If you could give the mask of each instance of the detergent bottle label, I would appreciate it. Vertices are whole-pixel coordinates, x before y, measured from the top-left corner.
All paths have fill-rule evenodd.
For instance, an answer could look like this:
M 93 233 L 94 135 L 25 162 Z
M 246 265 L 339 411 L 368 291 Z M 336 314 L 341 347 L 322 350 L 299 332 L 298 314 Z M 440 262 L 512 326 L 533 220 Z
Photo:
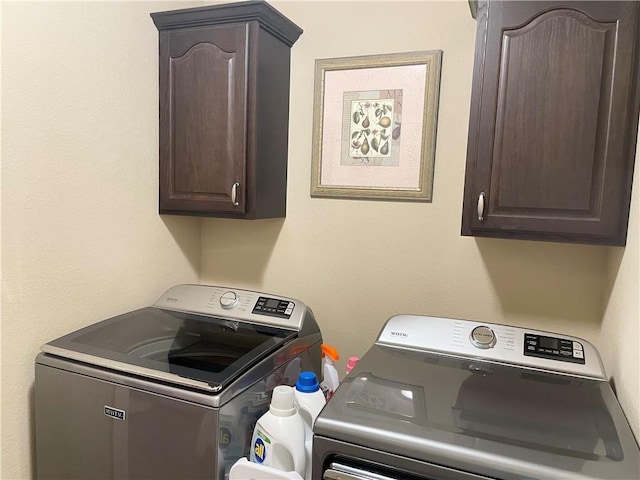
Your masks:
M 256 463 L 263 463 L 268 459 L 271 441 L 267 435 L 259 429 L 257 428 L 254 442 L 252 448 L 252 460 Z
M 333 395 L 334 393 L 334 390 L 332 389 L 327 385 L 323 383 L 322 385 L 321 383 L 321 390 L 327 402 Z

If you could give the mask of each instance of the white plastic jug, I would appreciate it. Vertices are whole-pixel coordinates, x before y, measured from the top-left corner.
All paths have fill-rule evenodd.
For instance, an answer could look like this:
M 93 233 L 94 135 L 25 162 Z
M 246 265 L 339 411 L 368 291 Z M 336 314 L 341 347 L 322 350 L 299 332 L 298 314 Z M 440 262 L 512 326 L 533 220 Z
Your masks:
M 254 429 L 250 458 L 252 462 L 275 468 L 286 472 L 293 471 L 304 477 L 305 471 L 305 427 L 303 419 L 296 409 L 294 402 L 294 388 L 289 386 L 282 385 L 274 387 L 270 408 L 263 416 L 259 418 Z
M 231 467 L 229 474 L 229 480 L 304 480 L 296 471 L 285 472 L 272 467 L 249 462 L 246 458 L 242 457 Z
M 324 395 L 317 380 L 316 373 L 307 371 L 300 374 L 295 387 L 295 401 L 298 407 L 298 410 L 304 421 L 305 425 L 305 461 L 306 465 L 305 472 L 305 479 L 311 480 L 311 464 L 313 433 L 312 429 L 316 418 L 326 404 L 326 400 Z

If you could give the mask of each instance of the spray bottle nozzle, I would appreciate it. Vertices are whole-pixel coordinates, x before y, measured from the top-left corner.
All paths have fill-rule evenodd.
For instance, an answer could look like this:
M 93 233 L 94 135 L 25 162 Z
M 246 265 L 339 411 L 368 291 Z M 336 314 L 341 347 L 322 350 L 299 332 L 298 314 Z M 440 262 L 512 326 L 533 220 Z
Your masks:
M 321 344 L 322 356 L 323 358 L 330 359 L 330 360 L 335 362 L 335 361 L 339 360 L 339 354 L 336 348 L 330 345 L 325 344 Z

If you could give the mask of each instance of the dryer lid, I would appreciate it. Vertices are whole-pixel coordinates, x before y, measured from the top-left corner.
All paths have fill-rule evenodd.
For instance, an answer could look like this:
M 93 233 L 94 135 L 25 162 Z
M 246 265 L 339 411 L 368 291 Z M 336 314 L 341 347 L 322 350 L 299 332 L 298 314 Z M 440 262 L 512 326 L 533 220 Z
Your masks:
M 363 357 L 355 368 L 344 380 L 315 422 L 314 434 L 369 448 L 497 478 L 639 478 L 640 458 L 637 444 L 608 383 L 604 381 L 533 370 L 468 358 L 462 358 L 375 344 Z
M 261 360 L 290 340 L 298 336 L 298 332 L 294 330 L 198 314 L 147 307 L 99 322 L 41 346 L 43 352 L 122 372 L 217 393 Z

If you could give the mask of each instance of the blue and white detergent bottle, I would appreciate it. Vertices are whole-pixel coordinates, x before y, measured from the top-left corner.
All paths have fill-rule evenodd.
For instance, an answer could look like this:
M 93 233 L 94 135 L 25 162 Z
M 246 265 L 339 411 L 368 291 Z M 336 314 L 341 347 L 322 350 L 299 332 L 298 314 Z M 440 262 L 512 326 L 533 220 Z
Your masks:
M 324 394 L 321 389 L 316 376 L 314 372 L 305 371 L 300 374 L 295 387 L 295 400 L 298 410 L 304 421 L 305 427 L 305 461 L 306 467 L 304 476 L 306 480 L 311 480 L 311 464 L 313 433 L 312 429 L 316 418 L 327 403 Z
M 274 387 L 269 411 L 259 418 L 254 429 L 251 445 L 250 461 L 286 472 L 294 471 L 301 476 L 305 476 L 305 424 L 302 416 L 298 413 L 294 401 L 295 396 L 293 387 L 284 385 Z

